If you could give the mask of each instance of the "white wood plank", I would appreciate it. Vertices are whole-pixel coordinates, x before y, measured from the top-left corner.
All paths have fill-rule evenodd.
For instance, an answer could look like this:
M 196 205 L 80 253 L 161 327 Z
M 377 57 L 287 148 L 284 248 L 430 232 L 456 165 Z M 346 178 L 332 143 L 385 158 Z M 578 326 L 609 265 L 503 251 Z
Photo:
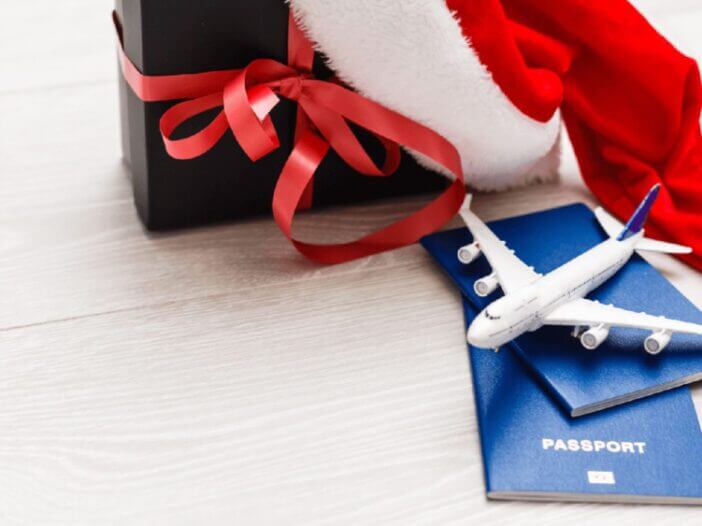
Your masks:
M 292 281 L 313 279 L 320 275 L 349 274 L 371 268 L 404 268 L 416 261 L 418 248 L 407 249 L 336 267 L 321 267 L 306 261 L 296 254 L 270 219 L 259 219 L 236 225 L 228 225 L 165 235 L 146 235 L 136 220 L 131 202 L 125 201 L 89 208 L 72 208 L 4 219 L 0 224 L 4 245 L 0 250 L 0 328 L 6 328 L 187 298 L 242 292 L 252 288 Z M 416 206 L 419 200 L 402 200 L 398 202 L 352 207 L 346 209 L 309 214 L 301 220 L 303 234 L 309 238 L 329 240 L 339 236 L 351 237 L 398 216 L 410 206 Z M 513 193 L 508 196 L 488 196 L 476 208 L 487 218 L 537 209 L 539 205 L 534 196 L 552 195 L 552 204 L 575 200 L 555 186 Z
M 131 202 L 132 198 L 127 172 L 121 161 L 117 92 L 116 82 L 82 85 L 59 86 L 25 92 L 0 93 L 0 114 L 12 117 L 0 119 L 0 154 L 2 161 L 3 176 L 0 180 L 0 193 L 3 197 L 3 205 L 0 209 L 0 221 L 17 221 L 53 212 L 59 214 L 66 209 L 84 208 L 87 212 L 94 207 Z
M 695 525 L 699 513 L 696 508 L 489 503 L 484 500 L 478 438 L 458 298 L 451 284 L 439 273 L 426 271 L 427 260 L 396 274 L 384 269 L 287 285 L 284 293 L 269 287 L 247 294 L 181 302 L 6 332 L 0 357 L 0 415 L 1 515 L 7 523 L 58 524 L 191 524 L 195 523 L 296 524 L 430 524 L 474 521 L 499 524 L 508 518 L 521 524 L 587 523 L 641 518 Z
M 0 93 L 8 91 L 23 91 L 46 87 L 80 83 L 89 84 L 114 80 L 117 74 L 114 32 L 110 15 L 114 4 L 113 0 L 41 0 L 21 1 L 1 0 L 2 14 L 0 18 L 0 61 L 3 65 L 3 81 L 0 85 Z

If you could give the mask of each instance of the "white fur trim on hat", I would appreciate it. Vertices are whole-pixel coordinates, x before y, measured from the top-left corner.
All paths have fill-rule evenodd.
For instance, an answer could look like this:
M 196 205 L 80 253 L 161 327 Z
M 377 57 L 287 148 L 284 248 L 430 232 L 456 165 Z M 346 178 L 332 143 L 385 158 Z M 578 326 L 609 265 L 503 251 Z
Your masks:
M 330 65 L 340 78 L 368 97 L 439 132 L 454 144 L 461 154 L 466 182 L 475 189 L 498 190 L 522 185 L 535 180 L 550 180 L 556 178 L 559 161 L 558 139 L 560 128 L 560 115 L 558 111 L 547 124 L 534 120 L 515 107 L 499 88 L 462 33 L 460 25 L 443 0 L 289 0 L 300 24 L 328 58 Z

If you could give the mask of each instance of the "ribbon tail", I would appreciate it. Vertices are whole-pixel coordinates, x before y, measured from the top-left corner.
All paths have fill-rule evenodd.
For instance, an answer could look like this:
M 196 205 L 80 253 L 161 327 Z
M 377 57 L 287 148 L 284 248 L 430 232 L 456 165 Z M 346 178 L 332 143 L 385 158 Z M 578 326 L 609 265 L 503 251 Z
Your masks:
M 329 144 L 310 131 L 306 131 L 297 142 L 280 175 L 274 191 L 272 207 L 274 218 L 280 229 L 289 240 L 295 243 L 292 237 L 292 221 L 308 186 L 313 178 L 314 174 L 329 150 Z
M 278 226 L 301 254 L 320 263 L 333 264 L 345 262 L 417 242 L 420 238 L 443 227 L 458 211 L 465 197 L 465 188 L 462 180 L 457 179 L 437 198 L 420 210 L 380 230 L 348 243 L 324 245 L 301 242 L 292 236 L 292 223 L 302 197 L 316 170 L 329 150 L 329 144 L 313 132 L 305 132 L 297 143 L 280 176 L 273 196 L 273 213 Z
M 288 64 L 300 71 L 311 72 L 313 67 L 315 51 L 311 43 L 306 37 L 296 22 L 292 10 L 291 10 L 288 23 Z M 296 114 L 296 122 L 294 139 L 295 145 L 300 140 L 304 132 L 312 128 L 310 121 L 304 111 L 298 106 Z M 311 179 L 301 197 L 298 207 L 299 211 L 311 208 L 313 201 L 313 179 Z
M 311 124 L 309 119 L 303 110 L 298 104 L 296 119 L 296 123 L 294 139 L 296 145 L 306 131 L 311 129 Z M 314 178 L 312 176 L 306 186 L 300 198 L 297 208 L 299 210 L 306 210 L 311 208 L 313 203 L 314 185 Z

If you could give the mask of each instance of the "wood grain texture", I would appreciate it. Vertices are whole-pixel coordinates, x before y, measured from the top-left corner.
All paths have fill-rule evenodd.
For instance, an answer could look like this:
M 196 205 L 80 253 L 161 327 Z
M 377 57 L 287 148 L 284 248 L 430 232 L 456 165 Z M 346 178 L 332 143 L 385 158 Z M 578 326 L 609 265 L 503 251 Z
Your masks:
M 457 524 L 461 523 L 584 524 L 647 520 L 678 525 L 699 523 L 699 510 L 686 507 L 503 503 L 486 502 L 460 305 L 456 292 L 417 246 L 335 267 L 319 267 L 298 258 L 269 218 L 163 235 L 147 235 L 136 220 L 128 180 L 119 159 L 113 39 L 109 21 L 110 0 L 36 0 L 32 2 L 4 2 L 0 26 L 0 58 L 8 75 L 0 90 L 0 383 L 0 524 Z M 564 141 L 563 179 L 560 183 L 475 198 L 475 209 L 487 220 L 577 201 L 595 204 L 580 182 L 573 154 Z M 304 214 L 298 227 L 305 238 L 329 239 L 332 233 L 351 237 L 421 204 L 422 197 Z M 689 55 L 702 57 L 702 4 L 692 1 L 640 0 L 655 24 Z M 701 276 L 670 257 L 658 256 L 651 261 L 702 308 Z M 696 407 L 702 407 L 702 390 L 695 390 Z

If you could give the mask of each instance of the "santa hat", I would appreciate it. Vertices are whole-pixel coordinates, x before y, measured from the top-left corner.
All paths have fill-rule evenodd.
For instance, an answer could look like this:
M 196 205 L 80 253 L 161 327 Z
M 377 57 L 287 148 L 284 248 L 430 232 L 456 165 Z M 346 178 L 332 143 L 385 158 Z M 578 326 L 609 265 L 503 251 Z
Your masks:
M 663 192 L 651 215 L 653 235 L 689 245 L 702 255 L 702 143 L 699 119 L 702 95 L 696 62 L 678 53 L 633 7 L 623 0 L 336 0 L 289 0 L 298 22 L 317 45 L 340 78 L 366 96 L 438 131 L 456 146 L 462 158 L 466 183 L 475 189 L 498 190 L 556 177 L 561 115 L 572 140 L 585 181 L 609 209 L 624 219 L 654 183 L 662 183 Z M 689 261 L 702 268 L 702 256 L 691 255 Z

